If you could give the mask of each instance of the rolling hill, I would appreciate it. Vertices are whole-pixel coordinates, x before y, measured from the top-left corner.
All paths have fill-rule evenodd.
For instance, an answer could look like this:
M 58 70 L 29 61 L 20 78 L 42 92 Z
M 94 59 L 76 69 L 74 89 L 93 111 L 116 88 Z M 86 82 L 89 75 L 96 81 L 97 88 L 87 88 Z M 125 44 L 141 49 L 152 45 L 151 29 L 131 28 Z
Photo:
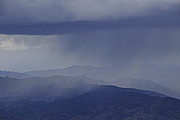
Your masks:
M 3 104 L 0 109 L 0 119 L 7 120 L 65 120 L 180 120 L 180 100 L 164 96 L 148 95 L 138 90 L 132 89 L 120 88 L 113 86 L 100 86 L 92 90 L 79 96 L 74 97 L 66 100 L 60 101 L 58 100 L 47 102 L 38 101 L 34 102 L 30 101 L 16 102 L 16 104 L 12 103 L 8 104 Z

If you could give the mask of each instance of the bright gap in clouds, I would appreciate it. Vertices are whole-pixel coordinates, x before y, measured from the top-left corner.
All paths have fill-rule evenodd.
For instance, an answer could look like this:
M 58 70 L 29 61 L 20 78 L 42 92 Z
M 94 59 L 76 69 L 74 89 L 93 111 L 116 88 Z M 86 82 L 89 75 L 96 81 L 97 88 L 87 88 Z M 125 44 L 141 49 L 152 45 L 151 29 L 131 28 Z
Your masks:
M 0 50 L 8 50 L 12 51 L 21 50 L 25 50 L 29 48 L 29 47 L 26 46 L 22 40 L 20 43 L 16 43 L 14 39 L 10 38 L 11 39 L 7 39 L 0 41 Z
M 13 51 L 24 50 L 31 49 L 46 48 L 50 47 L 55 46 L 55 44 L 52 40 L 51 42 L 48 40 L 52 39 L 53 40 L 57 37 L 55 36 L 44 36 L 36 35 L 38 36 L 24 35 L 0 35 L 0 50 L 9 51 Z

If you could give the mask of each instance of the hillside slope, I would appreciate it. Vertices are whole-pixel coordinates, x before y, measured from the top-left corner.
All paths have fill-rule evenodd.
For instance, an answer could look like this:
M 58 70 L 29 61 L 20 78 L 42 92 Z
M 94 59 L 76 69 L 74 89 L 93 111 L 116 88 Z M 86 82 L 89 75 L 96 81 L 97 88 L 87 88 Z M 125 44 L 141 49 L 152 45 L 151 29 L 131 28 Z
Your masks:
M 152 96 L 142 93 L 138 92 L 137 90 L 121 88 L 116 87 L 112 86 L 101 86 L 89 92 L 84 94 L 67 100 L 61 101 L 46 102 L 44 103 L 40 101 L 38 102 L 18 102 L 12 107 L 3 107 L 6 109 L 1 109 L 0 116 L 4 120 L 62 120 L 180 120 L 180 100 L 168 97 L 164 97 Z

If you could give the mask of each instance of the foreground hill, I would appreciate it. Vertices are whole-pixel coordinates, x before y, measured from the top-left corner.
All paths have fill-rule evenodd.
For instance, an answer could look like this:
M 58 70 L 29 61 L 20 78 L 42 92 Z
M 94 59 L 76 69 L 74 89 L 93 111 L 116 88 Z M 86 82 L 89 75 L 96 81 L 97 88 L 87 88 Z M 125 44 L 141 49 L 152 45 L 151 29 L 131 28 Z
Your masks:
M 115 85 L 116 86 L 128 88 L 132 88 L 144 90 L 154 91 L 160 93 L 170 96 L 178 98 L 180 98 L 180 93 L 178 93 L 178 92 L 167 87 L 154 82 L 150 80 L 144 79 L 127 78 L 126 78 L 121 78 L 123 79 L 118 79 L 110 82 L 109 84 Z
M 158 94 L 150 95 L 147 94 L 143 91 L 132 89 L 120 88 L 112 86 L 101 86 L 79 96 L 74 97 L 67 100 L 61 101 L 58 100 L 49 102 L 35 101 L 37 102 L 27 101 L 19 102 L 1 105 L 0 112 L 0 119 L 7 120 L 180 120 L 180 100 L 164 96 L 159 96 Z

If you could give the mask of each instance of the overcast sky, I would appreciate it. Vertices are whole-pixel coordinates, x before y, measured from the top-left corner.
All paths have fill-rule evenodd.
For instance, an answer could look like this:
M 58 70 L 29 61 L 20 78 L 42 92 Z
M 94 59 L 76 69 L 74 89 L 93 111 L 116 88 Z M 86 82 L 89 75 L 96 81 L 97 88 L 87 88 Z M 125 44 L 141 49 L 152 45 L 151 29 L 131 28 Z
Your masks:
M 180 21 L 179 23 L 180 15 L 180 0 L 0 0 L 0 7 L 0 70 L 7 70 L 21 71 L 53 68 L 66 67 L 72 65 L 89 65 L 100 66 L 117 64 L 126 62 L 141 63 L 168 64 L 173 64 L 180 65 Z M 59 26 L 50 26 L 56 22 Z M 44 24 L 41 26 L 37 26 L 40 24 Z
M 179 5 L 180 1 L 178 0 L 1 0 L 0 3 L 1 6 L 0 11 L 0 19 L 1 23 L 20 23 L 43 22 L 58 22 L 62 21 L 83 20 L 107 20 L 125 18 L 135 16 L 141 16 L 153 14 L 157 14 L 157 12 L 167 11 L 168 10 L 174 8 L 178 3 Z

